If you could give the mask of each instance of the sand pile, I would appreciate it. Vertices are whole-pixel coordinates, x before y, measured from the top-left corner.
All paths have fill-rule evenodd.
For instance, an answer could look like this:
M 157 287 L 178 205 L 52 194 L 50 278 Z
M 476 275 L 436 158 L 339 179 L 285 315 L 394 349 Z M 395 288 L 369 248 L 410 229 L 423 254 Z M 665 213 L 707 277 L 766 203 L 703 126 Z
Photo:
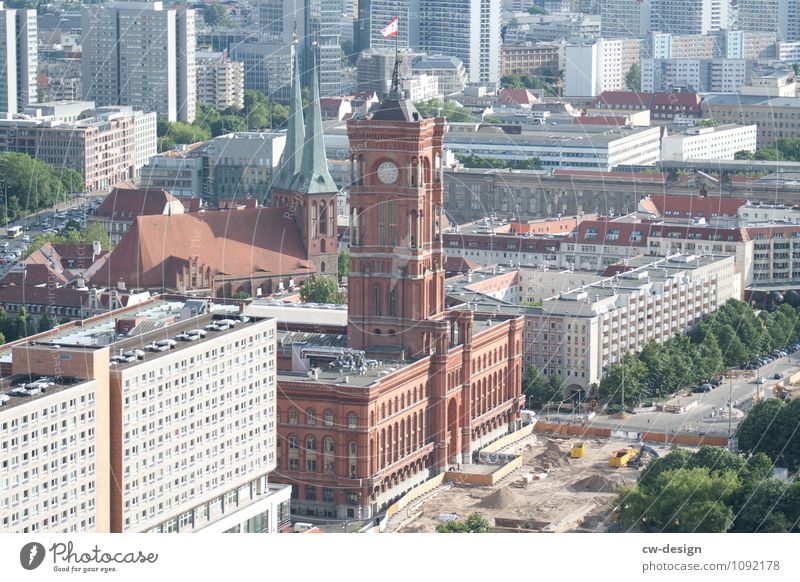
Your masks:
M 546 469 L 565 466 L 569 463 L 567 453 L 554 441 L 550 440 L 547 443 L 543 451 L 535 457 L 536 463 Z
M 507 488 L 501 488 L 485 497 L 476 506 L 489 509 L 502 509 L 515 508 L 523 505 L 523 500 L 516 494 Z
M 596 474 L 584 478 L 576 482 L 572 486 L 573 490 L 583 492 L 614 493 L 618 486 L 627 484 L 631 481 L 623 477 L 600 475 Z

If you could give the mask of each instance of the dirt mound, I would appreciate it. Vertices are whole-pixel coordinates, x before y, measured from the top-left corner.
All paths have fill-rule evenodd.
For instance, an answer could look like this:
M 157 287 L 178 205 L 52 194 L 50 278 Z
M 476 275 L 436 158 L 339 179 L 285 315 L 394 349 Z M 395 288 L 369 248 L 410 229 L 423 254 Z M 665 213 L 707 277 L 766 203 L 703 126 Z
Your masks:
M 476 505 L 479 507 L 490 509 L 505 509 L 518 507 L 523 504 L 523 500 L 516 494 L 508 488 L 501 488 L 485 497 Z
M 601 475 L 596 474 L 584 478 L 576 482 L 572 485 L 572 489 L 576 491 L 585 492 L 614 493 L 617 487 L 631 482 L 623 477 Z
M 561 448 L 557 442 L 550 440 L 546 444 L 544 450 L 535 457 L 536 464 L 546 469 L 557 467 L 562 467 L 569 464 L 567 452 Z

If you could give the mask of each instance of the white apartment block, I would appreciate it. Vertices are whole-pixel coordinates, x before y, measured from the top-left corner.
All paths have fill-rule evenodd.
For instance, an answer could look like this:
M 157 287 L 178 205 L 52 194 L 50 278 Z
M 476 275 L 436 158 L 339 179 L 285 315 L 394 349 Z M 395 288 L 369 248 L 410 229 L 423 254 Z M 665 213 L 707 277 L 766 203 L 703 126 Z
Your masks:
M 641 43 L 638 39 L 599 39 L 591 42 L 568 43 L 565 48 L 564 96 L 569 97 L 597 96 L 604 91 L 627 91 L 625 77 L 633 64 L 638 63 Z
M 747 83 L 749 72 L 748 61 L 740 59 L 670 59 L 642 59 L 640 64 L 641 70 L 641 88 L 643 92 L 658 92 L 669 91 L 676 88 L 682 88 L 692 91 L 730 93 L 736 92 L 741 86 Z
M 711 127 L 696 127 L 688 128 L 684 133 L 668 135 L 662 138 L 661 151 L 662 160 L 674 160 L 683 161 L 695 159 L 706 159 L 733 160 L 736 152 L 741 151 L 755 152 L 757 137 L 757 125 L 735 125 L 731 124 Z
M 798 0 L 738 0 L 738 26 L 742 31 L 755 32 L 777 32 L 779 41 L 792 42 L 800 40 L 800 14 Z
M 780 42 L 777 46 L 777 56 L 778 60 L 792 64 L 800 63 L 800 41 L 796 41 L 792 42 Z
M 240 318 L 237 308 L 217 308 L 202 300 L 155 300 L 85 322 L 81 327 L 63 326 L 34 342 L 20 342 L 0 356 L 11 359 L 13 376 L 0 385 L 32 376 L 63 377 L 62 385 L 48 385 L 45 393 L 9 395 L 0 410 L 0 460 L 15 471 L 0 479 L 0 501 L 10 510 L 2 531 L 192 532 L 277 532 L 288 520 L 291 487 L 269 483 L 269 473 L 276 468 L 276 320 Z
M 0 112 L 14 113 L 37 101 L 37 23 L 35 10 L 24 10 L 4 9 L 2 0 L 0 3 Z
M 419 0 L 419 48 L 429 54 L 451 56 L 458 58 L 463 62 L 470 82 L 488 84 L 497 83 L 501 75 L 501 5 L 497 0 Z
M 195 76 L 195 10 L 166 8 L 162 2 L 121 2 L 100 6 L 85 7 L 82 11 L 82 78 L 84 99 L 93 100 L 100 105 L 129 105 L 145 111 L 155 111 L 159 118 L 192 122 L 195 116 L 196 85 Z
M 197 52 L 196 57 L 197 102 L 204 103 L 219 110 L 223 110 L 230 107 L 240 109 L 244 107 L 244 63 L 228 60 L 226 53 L 205 53 Z
M 711 32 L 730 28 L 729 15 L 729 0 L 651 0 L 651 30 L 682 35 L 702 35 Z
M 675 334 L 685 332 L 702 317 L 713 312 L 729 299 L 741 297 L 741 280 L 735 271 L 733 257 L 705 256 L 682 254 L 667 258 L 641 257 L 629 260 L 627 272 L 561 294 L 558 298 L 544 301 L 543 307 L 531 309 L 526 316 L 523 351 L 526 365 L 536 366 L 546 376 L 559 375 L 569 391 L 588 390 L 591 385 L 599 383 L 606 367 L 619 361 L 625 353 L 639 351 L 650 341 L 663 343 Z
M 99 383 L 93 379 L 72 384 L 69 379 L 55 385 L 53 376 L 35 383 L 27 374 L 17 374 L 0 381 L 0 532 L 17 533 L 55 532 L 62 533 L 101 531 L 109 526 L 107 512 L 97 504 L 98 490 L 104 487 L 97 449 L 100 439 L 108 440 L 107 415 L 102 418 L 98 411 L 101 398 Z M 77 356 L 73 350 L 65 349 L 50 353 L 50 359 L 59 364 Z
M 419 101 L 442 97 L 439 87 L 438 78 L 427 74 L 417 74 L 404 77 L 400 82 L 401 88 L 405 93 L 406 97 L 412 101 Z
M 144 113 L 125 106 L 113 106 L 83 111 L 84 117 L 73 121 L 61 121 L 58 116 L 38 115 L 19 115 L 0 118 L 0 141 L 4 141 L 8 151 L 27 154 L 43 162 L 72 169 L 83 175 L 86 191 L 107 189 L 122 181 L 135 179 L 140 169 L 156 151 L 156 124 L 155 113 Z M 45 104 L 41 111 L 58 110 L 58 106 L 52 107 Z
M 650 30 L 651 12 L 652 7 L 650 0 L 613 0 L 601 2 L 600 8 L 602 38 L 621 38 L 625 39 L 645 37 Z

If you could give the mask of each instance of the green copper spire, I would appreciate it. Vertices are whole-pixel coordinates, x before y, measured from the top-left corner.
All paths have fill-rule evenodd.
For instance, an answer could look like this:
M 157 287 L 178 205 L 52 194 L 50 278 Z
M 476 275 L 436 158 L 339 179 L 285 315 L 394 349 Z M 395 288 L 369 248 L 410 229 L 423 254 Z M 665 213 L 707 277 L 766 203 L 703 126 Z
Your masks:
M 300 75 L 297 53 L 297 43 L 294 44 L 293 73 L 286 143 L 281 157 L 279 169 L 277 176 L 273 183 L 273 187 L 290 190 L 296 176 L 300 171 L 302 164 L 303 145 L 305 140 L 303 111 L 301 90 Z
M 296 178 L 292 190 L 309 194 L 338 192 L 338 188 L 331 177 L 328 169 L 323 138 L 322 123 L 316 53 L 316 43 L 313 44 L 312 51 L 311 100 L 306 122 L 305 135 L 305 144 L 302 154 L 302 163 L 299 175 Z

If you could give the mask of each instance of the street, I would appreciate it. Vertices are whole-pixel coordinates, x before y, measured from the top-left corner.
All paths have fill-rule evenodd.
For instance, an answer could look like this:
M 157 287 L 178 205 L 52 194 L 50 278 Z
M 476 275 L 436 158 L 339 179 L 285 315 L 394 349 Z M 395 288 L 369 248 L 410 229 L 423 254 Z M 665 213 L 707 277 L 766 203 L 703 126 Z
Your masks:
M 735 413 L 737 409 L 745 413 L 752 407 L 753 397 L 758 393 L 762 396 L 772 397 L 774 386 L 781 381 L 773 378 L 777 372 L 786 377 L 800 370 L 800 350 L 794 353 L 776 360 L 755 371 L 748 371 L 746 376 L 724 380 L 723 384 L 707 393 L 692 394 L 691 397 L 683 397 L 683 401 L 698 400 L 697 406 L 681 414 L 661 412 L 648 412 L 626 415 L 625 419 L 614 416 L 598 415 L 588 421 L 586 425 L 622 431 L 635 432 L 649 431 L 670 434 L 677 434 L 681 433 L 699 435 L 728 436 L 729 432 L 733 433 L 744 416 L 737 418 Z M 561 423 L 580 422 L 572 413 L 542 413 L 542 420 L 556 420 Z M 734 401 L 734 416 L 729 423 L 727 413 L 729 400 Z M 756 377 L 766 377 L 766 382 L 760 385 L 755 383 Z

